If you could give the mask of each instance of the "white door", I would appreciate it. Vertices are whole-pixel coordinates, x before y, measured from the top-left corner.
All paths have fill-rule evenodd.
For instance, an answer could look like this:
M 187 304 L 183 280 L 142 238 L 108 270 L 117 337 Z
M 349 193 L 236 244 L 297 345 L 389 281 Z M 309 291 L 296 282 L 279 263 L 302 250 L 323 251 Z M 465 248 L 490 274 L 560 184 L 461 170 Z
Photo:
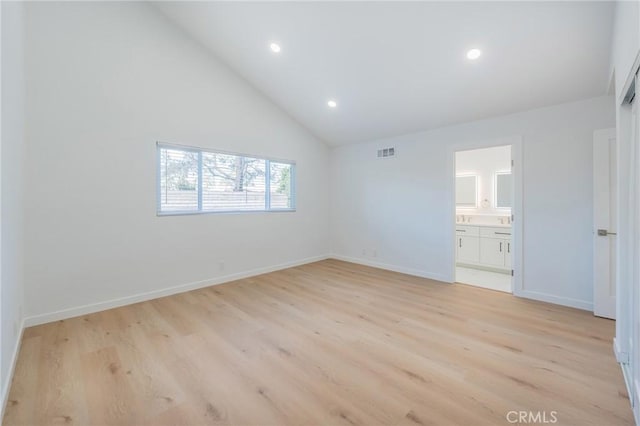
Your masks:
M 500 239 L 486 238 L 481 238 L 480 243 L 480 262 L 487 265 L 502 267 L 504 266 L 505 260 L 506 242 Z
M 470 236 L 457 236 L 457 255 L 459 262 L 479 263 L 479 238 Z
M 633 181 L 631 199 L 633 203 L 632 214 L 633 226 L 631 230 L 633 239 L 632 252 L 633 277 L 630 294 L 631 300 L 629 312 L 631 319 L 631 337 L 629 342 L 631 371 L 633 371 L 634 383 L 630 392 L 630 398 L 636 419 L 640 417 L 640 411 L 638 401 L 640 389 L 640 268 L 640 111 L 638 94 L 640 94 L 640 76 L 636 73 L 635 82 L 636 95 L 633 104 L 633 124 L 632 173 Z
M 594 300 L 594 314 L 597 316 L 615 319 L 616 305 L 616 275 L 616 247 L 617 225 L 616 199 L 617 191 L 615 186 L 617 169 L 616 158 L 616 144 L 615 129 L 603 129 L 594 132 L 593 156 L 594 226 L 593 234 Z

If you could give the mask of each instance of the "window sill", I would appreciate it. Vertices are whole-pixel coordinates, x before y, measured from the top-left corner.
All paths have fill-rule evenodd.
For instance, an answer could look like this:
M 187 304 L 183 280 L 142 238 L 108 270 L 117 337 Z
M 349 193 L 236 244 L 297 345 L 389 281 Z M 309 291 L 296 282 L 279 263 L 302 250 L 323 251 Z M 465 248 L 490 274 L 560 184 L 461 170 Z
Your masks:
M 236 210 L 214 211 L 182 211 L 160 212 L 156 212 L 156 217 L 173 216 L 179 216 L 202 215 L 222 215 L 239 214 L 274 213 L 289 213 L 296 212 L 296 209 L 273 209 L 269 210 Z

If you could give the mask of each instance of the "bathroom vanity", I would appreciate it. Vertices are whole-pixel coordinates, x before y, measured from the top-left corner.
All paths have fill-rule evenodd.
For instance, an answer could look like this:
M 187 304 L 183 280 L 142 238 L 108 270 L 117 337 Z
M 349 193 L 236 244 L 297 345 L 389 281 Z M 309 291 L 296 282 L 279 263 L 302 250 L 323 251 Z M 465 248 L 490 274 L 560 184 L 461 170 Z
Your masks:
M 511 225 L 506 225 L 456 224 L 456 264 L 459 266 L 464 266 L 490 270 L 496 270 L 509 273 L 511 270 L 512 260 Z

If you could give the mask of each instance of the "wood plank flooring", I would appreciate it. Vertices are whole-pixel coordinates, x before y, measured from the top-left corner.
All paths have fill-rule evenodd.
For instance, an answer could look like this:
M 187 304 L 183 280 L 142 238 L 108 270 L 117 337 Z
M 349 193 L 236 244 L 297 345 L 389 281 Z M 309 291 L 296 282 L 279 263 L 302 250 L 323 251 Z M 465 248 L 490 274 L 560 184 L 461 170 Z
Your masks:
M 622 376 L 612 352 L 614 321 L 595 318 L 588 312 L 517 298 L 507 294 L 461 285 L 452 285 L 333 260 L 327 260 L 239 281 L 26 329 L 3 423 L 7 425 L 359 425 L 508 425 L 507 412 L 520 410 L 538 412 L 562 425 L 631 425 L 633 420 Z

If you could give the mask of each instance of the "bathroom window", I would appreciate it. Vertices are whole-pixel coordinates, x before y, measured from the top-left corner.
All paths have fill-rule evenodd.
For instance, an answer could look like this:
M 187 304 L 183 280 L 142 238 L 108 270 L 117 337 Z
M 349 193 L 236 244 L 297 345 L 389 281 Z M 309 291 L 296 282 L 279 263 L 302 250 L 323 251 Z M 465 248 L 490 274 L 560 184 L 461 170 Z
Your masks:
M 157 211 L 158 215 L 170 215 L 208 213 L 227 213 L 285 211 L 295 211 L 295 165 L 294 161 L 269 159 L 260 157 L 214 151 L 197 148 L 163 144 L 157 143 Z

